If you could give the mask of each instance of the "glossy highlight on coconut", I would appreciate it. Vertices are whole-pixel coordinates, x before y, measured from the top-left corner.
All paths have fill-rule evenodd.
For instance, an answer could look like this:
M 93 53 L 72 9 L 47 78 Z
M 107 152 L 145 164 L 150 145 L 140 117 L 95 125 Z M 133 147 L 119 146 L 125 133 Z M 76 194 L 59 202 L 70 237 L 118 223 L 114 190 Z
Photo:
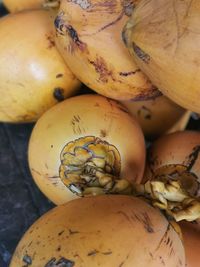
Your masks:
M 54 40 L 55 32 L 53 25 L 53 13 L 48 10 L 39 9 L 20 12 L 15 14 L 10 14 L 0 19 L 0 37 L 2 41 L 0 44 L 0 92 L 1 96 L 0 103 L 0 121 L 5 122 L 13 122 L 18 123 L 35 121 L 49 108 L 68 97 L 76 94 L 80 86 L 80 83 L 67 66 L 61 56 L 56 49 Z
M 71 201 L 64 205 L 59 206 L 44 215 L 30 227 L 21 240 L 16 249 L 11 262 L 10 267 L 17 267 L 25 265 L 30 261 L 32 267 L 56 266 L 96 267 L 98 266 L 109 267 L 113 266 L 142 267 L 146 266 L 153 267 L 167 266 L 174 267 L 185 267 L 185 258 L 183 245 L 181 239 L 172 226 L 160 212 L 143 201 L 137 198 L 117 195 L 119 196 L 100 196 L 83 198 Z

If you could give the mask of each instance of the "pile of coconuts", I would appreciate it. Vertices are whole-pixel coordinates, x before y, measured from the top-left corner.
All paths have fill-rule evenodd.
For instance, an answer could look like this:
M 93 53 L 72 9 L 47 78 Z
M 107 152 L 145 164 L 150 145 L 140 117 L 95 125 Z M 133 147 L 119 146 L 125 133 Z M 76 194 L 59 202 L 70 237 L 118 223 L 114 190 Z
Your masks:
M 37 220 L 26 232 L 17 246 L 10 263 L 10 267 L 135 267 L 186 267 L 199 267 L 200 223 L 200 132 L 185 130 L 192 112 L 200 113 L 199 89 L 200 75 L 200 2 L 196 0 L 158 0 L 41 0 L 35 1 L 15 0 L 3 0 L 10 13 L 0 19 L 0 93 L 0 121 L 8 123 L 24 123 L 35 122 L 28 149 L 28 158 L 30 170 L 35 183 L 45 196 L 57 206 Z M 151 145 L 147 153 L 146 141 Z

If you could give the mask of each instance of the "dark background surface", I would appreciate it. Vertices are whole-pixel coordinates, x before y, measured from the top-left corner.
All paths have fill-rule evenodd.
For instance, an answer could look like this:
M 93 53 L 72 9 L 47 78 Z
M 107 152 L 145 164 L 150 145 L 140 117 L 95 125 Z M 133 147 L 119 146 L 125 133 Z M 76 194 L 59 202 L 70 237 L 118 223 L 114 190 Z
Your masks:
M 51 202 L 46 199 L 36 186 L 30 174 L 27 159 L 27 151 L 28 143 L 34 124 L 14 125 L 0 123 L 0 267 L 7 267 L 16 246 L 23 234 L 32 223 L 45 212 L 54 206 Z M 200 128 L 200 121 L 193 116 L 190 120 L 187 128 L 199 130 Z M 6 14 L 6 10 L 0 4 L 0 15 Z

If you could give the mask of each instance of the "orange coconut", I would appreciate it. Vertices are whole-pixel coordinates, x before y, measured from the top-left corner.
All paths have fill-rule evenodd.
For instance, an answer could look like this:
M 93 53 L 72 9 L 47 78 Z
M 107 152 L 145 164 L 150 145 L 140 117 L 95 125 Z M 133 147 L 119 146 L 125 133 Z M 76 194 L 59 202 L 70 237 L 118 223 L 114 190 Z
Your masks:
M 26 11 L 14 14 L 10 14 L 0 19 L 0 37 L 2 41 L 0 43 L 0 92 L 1 96 L 0 101 L 0 121 L 7 122 L 27 122 L 37 120 L 42 113 L 60 101 L 75 94 L 80 86 L 80 83 L 74 75 L 69 69 L 55 47 L 54 37 L 53 16 L 51 12 L 46 10 L 38 10 Z
M 87 191 L 94 190 L 94 194 L 98 193 L 99 187 L 97 176 L 97 172 L 106 176 L 106 181 L 112 175 L 121 178 L 125 178 L 131 181 L 140 182 L 143 176 L 145 161 L 145 151 L 144 138 L 141 130 L 136 120 L 131 117 L 123 107 L 114 101 L 98 95 L 83 95 L 70 98 L 50 109 L 39 119 L 34 128 L 31 137 L 29 145 L 29 166 L 34 179 L 38 186 L 46 196 L 56 204 L 61 204 L 78 197 L 79 191 L 83 192 Z M 105 182 L 105 188 L 109 183 Z
M 43 4 L 45 0 L 16 0 L 3 0 L 3 3 L 10 12 L 14 13 L 22 10 L 29 9 L 38 8 L 42 7 Z
M 110 1 L 103 0 L 79 1 L 74 1 L 61 1 L 59 12 L 55 22 L 55 26 L 57 30 L 57 46 L 71 70 L 80 80 L 90 88 L 102 95 L 115 99 L 123 100 L 130 99 L 144 99 L 153 97 L 154 96 L 160 94 L 144 75 L 132 60 L 126 48 L 123 43 L 121 36 L 121 31 L 131 12 L 139 0 L 122 1 L 118 0 Z
M 80 267 L 84 266 L 91 267 L 96 267 L 100 266 L 105 267 L 117 266 L 136 267 L 159 267 L 163 266 L 178 267 L 185 267 L 185 261 L 184 248 L 179 236 L 163 215 L 157 210 L 140 199 L 131 196 L 102 196 L 90 197 L 74 200 L 64 205 L 59 206 L 44 215 L 30 227 L 21 240 L 18 245 L 11 261 L 10 267 L 28 266 L 35 267 L 48 267 L 52 266 Z

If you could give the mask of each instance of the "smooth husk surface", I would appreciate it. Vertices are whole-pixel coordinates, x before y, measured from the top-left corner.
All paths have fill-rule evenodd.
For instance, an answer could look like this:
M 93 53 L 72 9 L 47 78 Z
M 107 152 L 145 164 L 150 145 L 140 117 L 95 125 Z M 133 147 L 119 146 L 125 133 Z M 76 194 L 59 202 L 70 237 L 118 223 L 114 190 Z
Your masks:
M 159 211 L 138 198 L 126 196 L 107 196 L 88 197 L 71 201 L 64 205 L 58 206 L 43 216 L 31 226 L 19 243 L 13 256 L 10 267 L 28 266 L 35 267 L 84 267 L 112 267 L 110 266 L 142 267 L 146 266 L 153 267 L 167 266 L 174 267 L 185 267 L 185 261 L 184 248 L 180 238 L 173 226 Z

